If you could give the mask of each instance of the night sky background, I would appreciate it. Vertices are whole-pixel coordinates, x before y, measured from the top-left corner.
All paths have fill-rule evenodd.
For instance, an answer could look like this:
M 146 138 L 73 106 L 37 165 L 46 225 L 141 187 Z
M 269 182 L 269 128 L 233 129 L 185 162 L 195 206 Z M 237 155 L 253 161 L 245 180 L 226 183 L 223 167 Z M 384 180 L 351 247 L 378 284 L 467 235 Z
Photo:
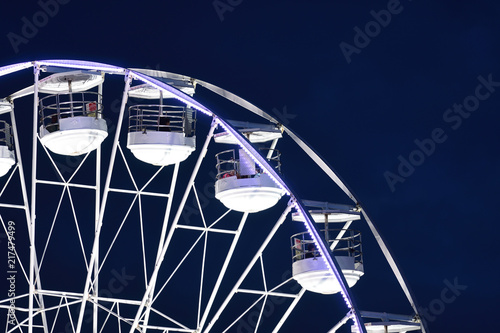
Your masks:
M 498 223 L 500 114 L 500 4 L 493 1 L 431 1 L 427 0 L 377 1 L 132 1 L 108 2 L 68 0 L 59 4 L 58 11 L 31 36 L 12 43 L 13 33 L 21 38 L 23 25 L 42 9 L 40 2 L 3 3 L 0 27 L 0 66 L 32 60 L 53 59 L 77 59 L 101 62 L 129 68 L 152 68 L 191 76 L 217 85 L 247 99 L 276 117 L 307 141 L 341 176 L 354 192 L 385 238 L 421 307 L 437 306 L 448 284 L 467 286 L 437 314 L 427 317 L 430 332 L 493 332 L 500 293 L 498 269 Z M 355 294 L 362 304 L 384 304 L 394 313 L 399 309 L 391 298 L 376 291 L 390 285 L 400 292 L 372 237 L 366 234 L 365 252 L 371 246 L 376 254 L 365 253 L 365 272 L 377 275 L 370 283 L 360 282 Z M 292 187 L 309 199 L 350 203 L 346 197 L 332 195 L 323 183 L 316 183 L 309 174 L 318 172 L 297 162 L 284 165 L 284 172 Z M 429 142 L 433 137 L 435 147 L 427 154 L 419 153 L 419 142 Z M 342 316 L 343 309 L 337 312 L 326 327 L 332 327 Z M 409 171 L 400 166 L 411 159 L 418 165 Z M 454 105 L 463 104 L 472 111 L 453 112 Z M 371 23 L 376 16 L 385 18 L 384 27 Z M 406 305 L 399 312 L 412 313 L 400 296 L 396 302 Z M 387 179 L 389 174 L 400 177 L 390 185 Z M 10 87 L 1 87 L 2 97 L 11 92 Z M 305 324 L 301 331 L 317 332 Z M 340 309 L 341 298 L 331 301 Z M 387 311 L 371 307 L 365 310 Z M 318 314 L 313 320 L 325 320 Z

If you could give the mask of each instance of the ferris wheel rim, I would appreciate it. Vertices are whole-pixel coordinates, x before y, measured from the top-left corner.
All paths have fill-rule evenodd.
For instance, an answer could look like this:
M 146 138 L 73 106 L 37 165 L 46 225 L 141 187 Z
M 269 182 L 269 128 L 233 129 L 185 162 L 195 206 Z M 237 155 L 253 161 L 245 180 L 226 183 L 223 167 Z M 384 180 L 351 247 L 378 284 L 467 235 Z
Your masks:
M 294 202 L 295 208 L 303 214 L 308 231 L 312 234 L 319 246 L 319 250 L 323 253 L 329 268 L 342 283 L 343 289 L 342 293 L 360 331 L 365 332 L 365 329 L 351 293 L 343 276 L 340 272 L 338 265 L 331 257 L 328 250 L 321 241 L 321 237 L 316 232 L 314 221 L 295 193 L 283 179 L 273 169 L 252 146 L 249 141 L 227 122 L 212 111 L 191 97 L 163 82 L 143 72 L 149 70 L 130 69 L 97 62 L 74 60 L 58 59 L 54 60 L 44 60 L 19 63 L 0 67 L 0 77 L 31 67 L 48 66 L 101 71 L 105 73 L 129 76 L 155 86 L 159 89 L 169 92 L 188 105 L 215 119 L 226 131 L 235 137 L 241 147 L 253 156 L 256 162 L 272 175 L 277 184 L 281 186 Z M 283 128 L 292 138 L 322 169 L 355 203 L 359 204 L 352 192 L 345 183 L 322 157 L 292 130 L 280 123 Z M 237 104 L 245 104 L 253 106 L 249 110 L 274 123 L 279 124 L 277 120 L 269 114 L 238 96 L 207 82 L 182 75 L 167 72 L 155 71 L 169 74 L 173 77 L 184 79 L 189 79 L 205 87 L 211 87 L 223 94 L 229 95 L 235 99 Z M 366 219 L 373 223 L 367 216 L 365 211 L 360 207 Z

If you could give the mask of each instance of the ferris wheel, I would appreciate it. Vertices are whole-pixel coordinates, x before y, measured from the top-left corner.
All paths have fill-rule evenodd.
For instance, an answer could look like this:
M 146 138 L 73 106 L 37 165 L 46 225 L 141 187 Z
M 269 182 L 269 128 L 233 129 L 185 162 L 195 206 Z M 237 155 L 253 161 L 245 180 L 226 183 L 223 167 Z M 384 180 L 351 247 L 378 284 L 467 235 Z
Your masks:
M 131 69 L 87 61 L 49 60 L 22 63 L 0 67 L 0 87 L 11 89 L 0 102 L 0 220 L 6 239 L 8 258 L 6 299 L 0 300 L 0 315 L 6 319 L 5 332 L 197 332 L 290 332 L 298 324 L 319 311 L 313 307 L 326 301 L 342 308 L 320 320 L 323 326 L 310 325 L 310 331 L 348 332 L 428 332 L 418 313 L 417 305 L 391 254 L 372 221 L 347 186 L 321 157 L 295 133 L 272 116 L 244 99 L 210 83 L 183 75 L 148 69 Z M 361 235 L 354 226 L 365 222 L 389 264 L 414 314 L 406 315 L 361 311 L 351 290 L 365 275 Z M 287 167 L 278 148 L 285 140 L 295 150 L 300 150 L 345 197 L 353 201 L 352 205 L 327 202 L 324 198 L 300 198 L 280 170 Z M 232 105 L 230 117 L 224 117 L 207 95 Z

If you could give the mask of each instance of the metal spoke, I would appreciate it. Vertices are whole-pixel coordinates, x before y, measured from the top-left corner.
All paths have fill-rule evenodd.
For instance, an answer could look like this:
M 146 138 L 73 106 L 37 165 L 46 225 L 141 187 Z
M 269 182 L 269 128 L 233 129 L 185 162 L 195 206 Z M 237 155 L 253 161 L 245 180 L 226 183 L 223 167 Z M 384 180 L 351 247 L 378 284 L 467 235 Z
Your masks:
M 376 227 L 350 188 L 333 168 L 306 141 L 271 114 L 235 94 L 207 82 L 186 76 L 157 70 L 129 69 L 95 62 L 66 60 L 46 60 L 29 62 L 0 67 L 0 77 L 29 68 L 33 71 L 33 84 L 0 100 L 1 115 L 10 113 L 12 133 L 7 134 L 9 167 L 0 190 L 0 210 L 14 210 L 25 217 L 29 246 L 23 251 L 13 249 L 18 269 L 24 274 L 24 295 L 16 295 L 16 310 L 21 314 L 14 327 L 6 326 L 8 332 L 56 332 L 68 314 L 67 328 L 75 332 L 102 333 L 117 324 L 118 332 L 191 332 L 232 331 L 237 322 L 255 308 L 253 332 L 263 331 L 268 322 L 265 307 L 277 297 L 286 298 L 287 307 L 281 308 L 271 332 L 278 333 L 306 293 L 306 289 L 293 289 L 303 284 L 298 275 L 295 255 L 292 277 L 276 281 L 276 268 L 272 264 L 269 244 L 278 245 L 278 231 L 294 208 L 293 216 L 302 215 L 304 243 L 315 245 L 325 272 L 337 282 L 349 313 L 333 331 L 351 319 L 358 332 L 367 333 L 362 317 L 346 279 L 348 274 L 333 254 L 353 221 L 339 217 L 345 223 L 334 239 L 328 228 L 329 218 L 325 212 L 325 231 L 320 231 L 306 200 L 301 200 L 273 164 L 276 160 L 273 153 L 282 137 L 308 156 L 308 162 L 318 166 L 331 183 L 355 203 L 353 220 L 359 219 L 362 214 L 415 314 L 415 318 L 423 333 L 427 333 L 425 323 L 420 323 L 418 305 L 396 261 Z M 221 193 L 221 186 L 235 179 L 245 181 L 239 190 L 262 178 L 269 180 L 280 197 L 285 195 L 289 201 L 284 211 L 275 207 L 262 214 L 229 205 Z M 48 143 L 53 131 L 65 132 L 65 121 L 81 124 L 93 122 L 104 128 L 100 143 L 108 135 L 106 143 L 89 151 L 72 150 L 65 153 L 68 165 L 60 163 L 64 157 Z M 84 271 L 81 280 L 75 279 L 71 291 L 42 289 L 41 266 L 45 278 L 55 275 L 48 272 L 54 250 L 63 248 L 76 257 L 77 272 Z M 140 277 L 132 286 L 145 286 L 137 299 L 137 290 L 129 289 L 119 298 L 103 287 L 102 277 L 110 273 L 107 269 L 128 254 L 129 249 L 135 255 L 130 257 Z M 223 119 L 193 96 L 195 85 L 202 86 L 206 93 L 222 98 L 247 111 L 271 123 L 261 124 Z M 176 314 L 177 309 L 163 310 L 164 302 L 177 291 L 170 291 L 188 268 L 194 280 L 188 316 Z M 111 118 L 102 118 L 104 76 L 119 76 L 125 79 L 119 112 Z M 30 126 L 31 149 L 21 151 L 14 109 L 14 100 L 21 99 L 32 94 L 32 119 L 21 119 Z M 212 142 L 236 145 L 240 152 L 227 161 L 219 158 L 226 150 L 216 154 L 217 174 L 204 173 L 212 164 L 205 158 Z M 155 158 L 171 159 L 173 148 L 185 149 L 191 161 L 154 162 Z M 73 80 L 75 73 L 95 78 L 97 83 L 90 88 L 80 88 Z M 276 214 L 275 224 L 261 228 L 257 238 L 251 222 L 268 218 Z M 231 305 L 239 299 L 238 293 L 252 300 L 250 307 L 236 313 Z M 246 263 L 239 260 L 249 240 L 258 242 Z M 166 138 L 189 144 L 152 143 L 161 132 L 170 133 Z M 97 97 L 88 101 L 82 96 L 82 105 L 73 104 L 82 90 Z M 66 82 L 68 91 L 46 88 L 53 81 L 62 82 Z M 30 175 L 24 175 L 23 155 L 31 164 Z M 148 142 L 135 151 L 133 137 Z M 220 163 L 232 163 L 234 170 L 226 174 Z M 207 174 L 216 180 L 201 187 L 196 181 L 205 181 Z M 262 139 L 257 134 L 265 136 L 267 153 L 260 153 Z M 69 91 L 70 104 L 64 109 L 62 96 Z M 22 202 L 16 197 L 17 176 L 20 182 Z M 213 260 L 213 254 L 223 248 L 226 256 Z M 0 310 L 8 309 L 9 300 L 0 300 Z M 158 105 L 136 102 L 145 99 L 160 101 Z M 55 122 L 52 113 L 45 113 L 49 104 L 57 113 Z M 57 242 L 62 231 L 72 238 Z M 173 196 L 179 183 L 182 187 L 178 198 Z M 327 206 L 332 210 L 339 209 L 343 215 L 343 206 Z M 0 214 L 2 229 L 8 231 L 7 225 Z M 151 162 L 139 156 L 146 154 L 152 154 Z M 256 169 L 255 176 L 240 171 Z M 195 223 L 184 214 L 196 214 Z M 70 156 L 77 156 L 77 163 L 71 163 Z M 206 134 L 205 138 L 196 137 L 196 132 Z M 259 275 L 250 282 L 251 272 Z M 79 113 L 85 116 L 68 119 Z M 213 200 L 218 206 L 206 205 Z M 48 102 L 54 97 L 58 103 Z M 173 246 L 182 241 L 182 247 Z M 223 239 L 222 243 L 211 241 Z

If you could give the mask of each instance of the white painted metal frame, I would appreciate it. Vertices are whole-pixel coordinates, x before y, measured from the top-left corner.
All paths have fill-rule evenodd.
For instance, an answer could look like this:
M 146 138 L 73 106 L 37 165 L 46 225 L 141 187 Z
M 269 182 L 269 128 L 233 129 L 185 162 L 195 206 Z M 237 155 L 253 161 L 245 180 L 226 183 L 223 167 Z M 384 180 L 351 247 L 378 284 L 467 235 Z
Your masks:
M 397 279 L 416 315 L 420 318 L 419 309 L 414 297 L 399 268 L 394 258 L 374 223 L 368 216 L 362 207 L 359 201 L 354 195 L 347 185 L 337 174 L 330 165 L 301 138 L 289 128 L 282 124 L 275 118 L 253 104 L 230 92 L 207 82 L 200 80 L 195 80 L 196 83 L 243 107 L 248 110 L 275 124 L 280 124 L 284 130 L 297 144 L 344 192 L 354 203 L 360 207 L 363 214 L 370 229 L 376 238 L 377 242 Z M 422 331 L 424 333 L 428 332 L 425 321 L 421 321 Z M 351 316 L 354 314 L 350 312 Z
M 110 316 L 117 317 L 118 323 L 125 322 L 130 325 L 130 333 L 139 328 L 144 332 L 149 329 L 188 332 L 193 330 L 155 309 L 153 304 L 169 280 L 156 293 L 159 271 L 175 230 L 180 229 L 191 230 L 202 233 L 191 249 L 204 237 L 204 251 L 206 251 L 206 238 L 209 232 L 225 233 L 233 236 L 229 255 L 224 262 L 223 266 L 204 312 L 201 311 L 201 296 L 204 285 L 200 285 L 200 298 L 198 308 L 197 331 L 209 332 L 236 292 L 261 295 L 255 304 L 271 295 L 278 295 L 275 291 L 279 286 L 271 287 L 266 286 L 264 291 L 241 289 L 239 287 L 252 267 L 259 261 L 261 265 L 264 280 L 265 272 L 262 257 L 263 252 L 277 230 L 293 207 L 304 216 L 305 225 L 315 241 L 328 267 L 341 283 L 343 296 L 349 310 L 348 314 L 357 326 L 359 332 L 366 332 L 358 309 L 339 266 L 327 245 L 317 231 L 314 221 L 295 194 L 268 163 L 242 135 L 214 113 L 189 96 L 155 78 L 150 76 L 154 74 L 192 80 L 191 78 L 169 73 L 144 70 L 131 70 L 109 65 L 83 61 L 61 60 L 50 60 L 21 63 L 0 68 L 0 76 L 6 75 L 33 66 L 35 75 L 33 110 L 33 134 L 31 203 L 29 207 L 26 192 L 24 203 L 17 208 L 25 209 L 31 245 L 29 269 L 29 296 L 28 318 L 19 325 L 27 320 L 28 332 L 32 332 L 34 327 L 43 327 L 45 333 L 49 333 L 49 328 L 44 315 L 48 311 L 67 309 L 71 320 L 70 308 L 71 304 L 81 304 L 77 322 L 70 321 L 75 332 L 81 332 L 86 301 L 92 303 L 94 324 L 93 331 L 97 333 L 98 309 L 107 311 L 106 323 Z M 70 293 L 59 291 L 48 291 L 41 288 L 35 244 L 36 198 L 37 184 L 49 184 L 50 182 L 37 179 L 37 165 L 38 143 L 37 127 L 38 105 L 38 78 L 41 66 L 103 71 L 103 73 L 124 75 L 126 79 L 117 127 L 112 147 L 111 158 L 102 197 L 99 196 L 101 167 L 100 148 L 96 153 L 96 185 L 89 187 L 95 191 L 95 235 L 90 258 L 87 263 L 87 277 L 82 293 Z M 233 135 L 235 139 L 291 198 L 290 203 L 228 296 L 213 318 L 209 322 L 209 314 L 248 215 L 244 213 L 237 230 L 228 230 L 214 228 L 218 220 L 208 226 L 203 217 L 204 228 L 183 225 L 178 222 L 187 199 L 192 190 L 198 201 L 198 207 L 202 212 L 195 186 L 195 179 L 207 150 L 217 124 Z M 169 194 L 147 193 L 136 186 L 135 191 L 113 188 L 110 185 L 117 153 L 125 160 L 120 145 L 119 140 L 131 79 L 139 80 L 163 91 L 169 92 L 184 103 L 213 118 L 213 122 L 175 216 L 167 233 L 167 229 L 179 165 L 175 167 Z M 99 242 L 108 196 L 111 192 L 134 193 L 140 202 L 142 195 L 153 195 L 164 196 L 168 199 L 153 273 L 149 278 L 145 275 L 146 287 L 142 301 L 131 301 L 115 298 L 105 298 L 97 295 L 99 272 L 113 244 L 112 243 L 102 262 L 99 262 Z M 350 190 L 326 162 L 292 131 L 284 126 L 280 125 L 289 135 L 355 203 L 359 204 Z M 414 310 L 418 313 L 416 304 L 393 258 L 373 223 L 362 209 L 363 214 L 383 251 Z M 274 123 L 278 121 L 257 107 L 229 92 L 203 81 L 193 80 L 197 83 Z M 148 325 L 149 316 L 152 311 L 178 325 L 178 327 L 162 327 Z M 294 299 L 283 318 L 273 332 L 277 332 L 303 295 L 304 289 L 297 294 L 278 294 Z M 136 318 L 123 318 L 120 314 L 120 303 L 137 306 Z M 59 306 L 45 309 L 43 305 L 43 296 L 60 298 Z M 60 183 L 64 188 L 62 195 L 67 192 L 70 196 L 70 187 L 86 187 L 78 184 L 70 184 L 71 179 Z M 22 175 L 22 160 L 18 152 L 18 166 L 11 172 L 18 171 Z M 43 325 L 35 325 L 33 319 L 40 313 Z M 104 307 L 101 302 L 112 302 L 111 308 Z M 203 282 L 204 267 L 202 267 L 200 280 Z M 12 110 L 13 127 L 16 131 L 14 116 Z M 190 251 L 188 251 L 179 265 L 186 259 Z M 15 131 L 16 147 L 19 147 Z M 27 188 L 23 182 L 23 192 Z M 147 261 L 143 258 L 145 268 Z M 34 295 L 35 289 L 39 297 Z M 39 306 L 34 305 L 35 299 Z

